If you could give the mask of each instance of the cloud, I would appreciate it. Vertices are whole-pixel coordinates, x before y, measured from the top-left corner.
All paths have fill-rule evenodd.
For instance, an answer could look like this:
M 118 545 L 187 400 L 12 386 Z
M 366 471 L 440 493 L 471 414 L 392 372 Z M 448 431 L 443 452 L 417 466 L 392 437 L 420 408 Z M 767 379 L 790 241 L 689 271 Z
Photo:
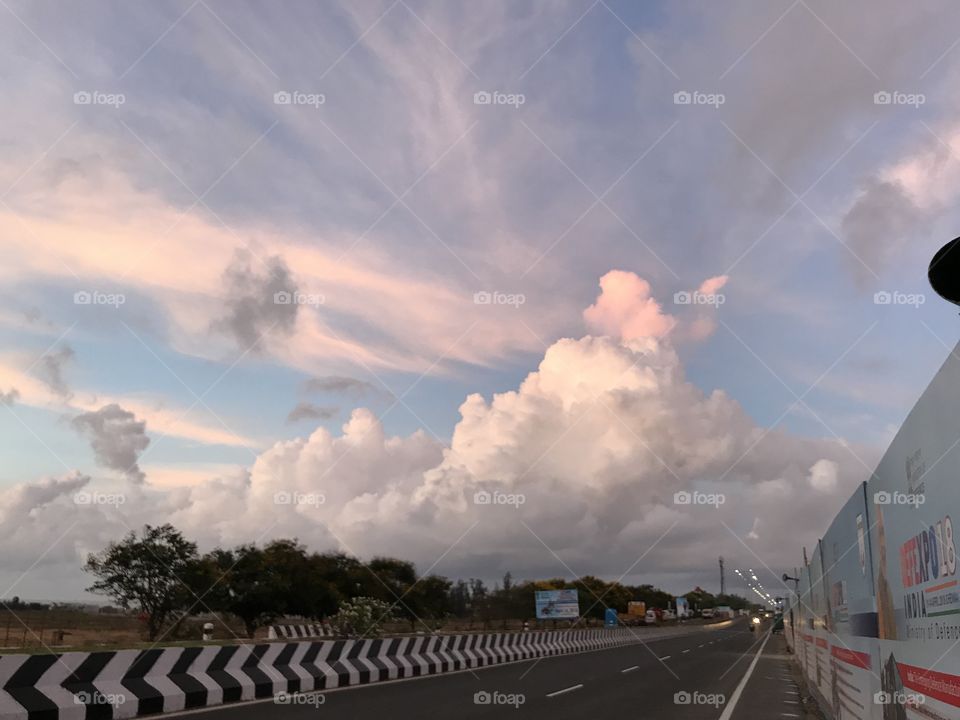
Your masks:
M 283 259 L 275 256 L 261 260 L 245 250 L 239 250 L 224 273 L 226 289 L 226 314 L 215 322 L 214 326 L 232 336 L 243 351 L 264 352 L 260 342 L 270 336 L 290 335 L 295 328 L 299 304 L 291 300 L 298 290 Z M 263 267 L 254 267 L 253 263 L 261 263 Z
M 340 393 L 349 392 L 359 394 L 378 391 L 376 387 L 370 383 L 350 377 L 332 375 L 328 376 L 310 378 L 303 382 L 303 390 L 308 393 L 321 392 Z
M 714 295 L 720 291 L 725 286 L 729 279 L 728 275 L 721 275 L 719 276 L 711 277 L 704 281 L 697 290 L 698 293 L 704 295 Z
M 707 278 L 696 290 L 676 292 L 673 299 L 676 315 L 666 314 L 661 304 L 653 297 L 651 284 L 634 273 L 620 270 L 612 270 L 600 279 L 601 292 L 594 303 L 582 313 L 588 327 L 595 332 L 616 337 L 626 343 L 644 339 L 658 339 L 670 336 L 675 340 L 703 341 L 716 331 L 716 312 L 726 299 L 719 291 L 727 284 L 728 277 L 724 275 Z
M 861 287 L 875 284 L 876 276 L 888 271 L 911 249 L 919 248 L 927 251 L 922 241 L 937 221 L 956 205 L 960 191 L 960 124 L 952 119 L 934 129 L 927 126 L 928 133 L 901 153 L 893 162 L 887 162 L 861 182 L 841 221 L 841 231 L 844 240 L 855 256 L 849 259 L 854 278 Z
M 20 398 L 20 391 L 16 388 L 11 388 L 11 390 L 7 392 L 0 391 L 0 404 L 7 405 L 12 405 Z
M 317 419 L 322 420 L 329 419 L 336 416 L 340 408 L 319 406 L 309 402 L 299 402 L 289 413 L 286 419 L 287 423 L 293 423 L 305 419 Z
M 834 491 L 838 485 L 839 467 L 837 463 L 833 461 L 825 459 L 820 459 L 809 469 L 809 484 L 815 490 L 822 493 L 830 493 Z
M 116 404 L 108 404 L 96 411 L 84 413 L 74 418 L 71 423 L 74 428 L 89 439 L 97 461 L 100 465 L 121 472 L 134 483 L 144 483 L 145 477 L 138 464 L 138 457 L 149 445 L 150 439 L 146 434 L 146 422 L 138 421 L 133 413 Z
M 692 316 L 686 320 L 682 329 L 682 337 L 698 342 L 705 340 L 715 332 L 717 327 L 717 312 L 725 300 L 725 296 L 719 292 L 726 286 L 729 278 L 726 274 L 706 279 L 696 291 L 689 295 L 697 300 L 687 309 L 692 309 Z
M 52 392 L 65 399 L 69 399 L 72 393 L 64 377 L 65 366 L 74 358 L 75 354 L 72 348 L 68 345 L 63 345 L 57 350 L 46 353 L 36 364 L 36 373 Z
M 90 484 L 91 477 L 78 473 L 71 473 L 61 478 L 45 478 L 31 483 L 22 483 L 0 490 L 0 543 L 4 548 L 3 571 L 28 571 L 42 549 L 47 550 L 42 557 L 44 564 L 65 564 L 68 572 L 77 572 L 86 549 L 95 549 L 105 537 L 99 530 L 102 526 L 98 519 L 89 514 L 85 517 L 78 512 L 78 506 L 74 501 L 74 494 Z M 82 586 L 81 572 L 74 576 L 74 598 Z M 20 577 L 23 584 L 33 578 Z M 63 580 L 55 575 L 56 582 Z
M 418 431 L 406 436 L 390 436 L 370 409 L 355 409 L 338 435 L 320 427 L 307 437 L 278 442 L 258 455 L 246 472 L 170 489 L 140 489 L 118 510 L 130 526 L 153 519 L 170 521 L 208 546 L 271 536 L 299 536 L 318 549 L 341 548 L 366 557 L 387 552 L 414 560 L 423 569 L 442 557 L 435 571 L 455 576 L 495 577 L 510 569 L 520 577 L 570 575 L 569 569 L 617 577 L 644 554 L 632 577 L 674 584 L 681 591 L 709 571 L 718 552 L 738 563 L 780 568 L 796 561 L 796 539 L 817 532 L 863 477 L 863 462 L 875 461 L 874 454 L 852 444 L 803 438 L 756 425 L 737 402 L 721 391 L 705 393 L 685 379 L 683 364 L 668 338 L 628 335 L 628 342 L 608 335 L 558 339 L 516 389 L 486 399 L 476 394 L 465 397 L 449 447 Z M 726 500 L 717 506 L 674 505 L 677 491 L 722 493 Z M 478 493 L 501 493 L 524 501 L 515 505 L 477 502 Z M 757 518 L 778 530 L 760 548 Z M 653 298 L 645 291 L 632 297 L 646 307 Z M 610 316 L 634 326 L 631 313 Z M 303 503 L 280 500 L 293 497 L 311 498 Z
M 841 221 L 841 230 L 845 240 L 855 257 L 850 262 L 855 277 L 860 285 L 867 285 L 874 276 L 887 268 L 894 255 L 921 231 L 929 214 L 916 205 L 900 182 L 871 180 L 861 190 L 860 194 Z
M 13 363 L 6 363 L 0 357 L 0 386 L 17 384 L 18 400 L 21 404 L 45 409 L 58 414 L 67 414 L 94 412 L 107 404 L 119 404 L 149 424 L 152 433 L 180 438 L 203 444 L 255 448 L 262 447 L 262 441 L 239 434 L 223 426 L 220 422 L 208 423 L 199 411 L 186 407 L 172 406 L 159 397 L 128 396 L 98 393 L 79 388 L 67 399 L 52 391 L 47 383 L 24 374 L 17 370 Z
M 663 313 L 661 305 L 652 297 L 650 284 L 633 273 L 612 269 L 600 279 L 601 293 L 596 302 L 582 313 L 588 326 L 595 331 L 627 341 L 643 338 L 662 338 L 672 330 L 676 323 L 675 319 Z

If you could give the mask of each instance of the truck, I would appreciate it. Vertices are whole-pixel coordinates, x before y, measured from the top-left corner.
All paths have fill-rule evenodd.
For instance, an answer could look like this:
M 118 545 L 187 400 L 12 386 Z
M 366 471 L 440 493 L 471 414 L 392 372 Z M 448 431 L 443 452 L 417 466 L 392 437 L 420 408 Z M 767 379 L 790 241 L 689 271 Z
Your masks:
M 627 605 L 627 614 L 633 616 L 638 616 L 642 618 L 646 613 L 646 605 L 644 601 L 630 601 Z

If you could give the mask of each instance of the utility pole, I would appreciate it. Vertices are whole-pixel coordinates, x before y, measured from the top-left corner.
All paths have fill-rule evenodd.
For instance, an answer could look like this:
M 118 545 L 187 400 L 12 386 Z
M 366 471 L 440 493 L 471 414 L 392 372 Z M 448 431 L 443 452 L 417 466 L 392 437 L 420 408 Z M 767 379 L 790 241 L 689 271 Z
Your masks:
M 724 565 L 724 559 L 721 555 L 719 558 L 720 576 L 720 595 L 726 595 L 725 588 Z

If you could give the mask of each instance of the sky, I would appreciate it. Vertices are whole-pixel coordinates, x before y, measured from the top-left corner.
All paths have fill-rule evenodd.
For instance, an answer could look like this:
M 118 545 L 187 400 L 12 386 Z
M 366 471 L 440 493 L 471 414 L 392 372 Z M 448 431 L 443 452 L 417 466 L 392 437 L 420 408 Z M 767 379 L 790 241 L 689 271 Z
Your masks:
M 84 599 L 83 558 L 145 523 L 171 522 L 206 548 L 294 535 L 312 549 L 396 555 L 448 577 L 549 577 L 591 574 L 685 591 L 696 585 L 718 590 L 716 558 L 760 572 L 769 588 L 813 546 L 845 499 L 869 475 L 910 408 L 957 341 L 956 311 L 928 290 L 925 268 L 936 249 L 956 235 L 960 191 L 959 8 L 948 2 L 562 2 L 175 2 L 147 5 L 0 2 L 0 88 L 5 102 L 0 124 L 0 444 L 0 597 Z

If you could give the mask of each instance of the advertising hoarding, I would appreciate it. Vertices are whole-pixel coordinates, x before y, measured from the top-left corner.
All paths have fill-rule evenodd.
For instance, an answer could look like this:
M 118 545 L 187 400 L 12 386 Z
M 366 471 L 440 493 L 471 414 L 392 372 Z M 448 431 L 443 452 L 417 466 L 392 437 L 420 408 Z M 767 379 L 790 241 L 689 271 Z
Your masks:
M 958 586 L 956 546 L 952 524 L 954 516 L 960 516 L 960 360 L 955 349 L 917 402 L 884 456 L 867 488 L 871 508 L 870 544 L 875 570 L 875 581 L 882 709 L 884 718 L 914 717 L 921 707 L 925 717 L 960 717 L 960 653 L 956 652 L 960 634 L 960 590 Z
M 536 615 L 537 619 L 574 619 L 579 617 L 579 604 L 578 591 L 575 589 L 535 591 Z

